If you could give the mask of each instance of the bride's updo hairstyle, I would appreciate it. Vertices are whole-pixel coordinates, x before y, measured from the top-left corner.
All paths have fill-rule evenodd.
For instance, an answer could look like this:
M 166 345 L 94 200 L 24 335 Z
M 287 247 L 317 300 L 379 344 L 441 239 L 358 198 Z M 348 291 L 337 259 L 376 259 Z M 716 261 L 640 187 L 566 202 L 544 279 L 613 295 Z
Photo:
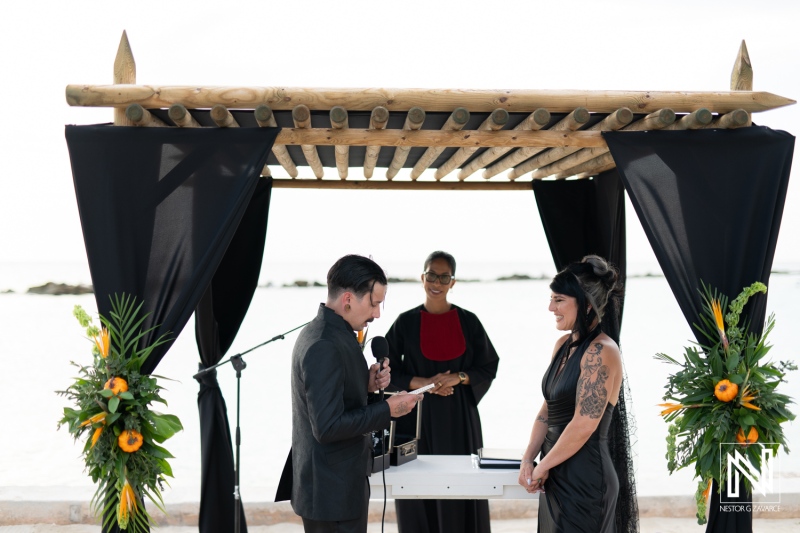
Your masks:
M 619 274 L 616 268 L 606 260 L 596 255 L 587 255 L 579 262 L 571 263 L 554 277 L 549 287 L 553 292 L 576 298 L 578 310 L 575 328 L 578 337 L 571 344 L 577 344 L 590 333 L 590 328 L 596 317 L 602 331 L 619 343 L 619 316 L 623 287 L 619 280 Z

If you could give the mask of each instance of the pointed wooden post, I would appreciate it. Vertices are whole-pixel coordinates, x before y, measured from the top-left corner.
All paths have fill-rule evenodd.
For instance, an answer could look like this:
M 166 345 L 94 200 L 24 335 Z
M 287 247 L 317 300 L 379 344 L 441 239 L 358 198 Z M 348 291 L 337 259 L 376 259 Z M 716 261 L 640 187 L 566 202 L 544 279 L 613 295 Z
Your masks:
M 732 71 L 730 89 L 736 91 L 753 91 L 753 70 L 745 42 L 743 39 Z
M 124 29 L 122 35 L 114 63 L 114 68 L 113 79 L 114 85 L 123 84 L 136 84 L 136 70 L 135 63 L 127 35 Z M 128 126 L 132 126 L 133 122 L 126 116 L 126 106 L 114 107 L 114 125 Z

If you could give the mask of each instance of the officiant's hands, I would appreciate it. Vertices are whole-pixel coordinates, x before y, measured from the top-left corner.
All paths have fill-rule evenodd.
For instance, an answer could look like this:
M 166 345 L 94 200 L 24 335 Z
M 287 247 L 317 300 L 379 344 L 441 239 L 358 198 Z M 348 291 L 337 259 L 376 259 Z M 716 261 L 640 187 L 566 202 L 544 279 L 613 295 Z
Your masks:
M 429 391 L 431 394 L 435 394 L 441 396 L 448 396 L 452 395 L 454 391 L 454 387 L 460 383 L 460 380 L 457 374 L 452 374 L 449 370 L 445 372 L 437 374 L 429 378 L 429 382 L 434 384 L 434 388 Z

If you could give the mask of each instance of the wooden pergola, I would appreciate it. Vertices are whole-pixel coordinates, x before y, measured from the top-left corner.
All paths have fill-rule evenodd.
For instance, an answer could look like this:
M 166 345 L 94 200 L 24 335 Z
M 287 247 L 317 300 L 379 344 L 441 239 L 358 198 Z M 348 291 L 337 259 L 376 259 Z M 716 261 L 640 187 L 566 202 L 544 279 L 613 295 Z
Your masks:
M 391 89 L 321 89 L 273 87 L 213 87 L 136 85 L 135 63 L 125 31 L 114 63 L 114 85 L 67 85 L 66 98 L 69 106 L 114 107 L 114 125 L 153 127 L 282 127 L 272 151 L 281 175 L 272 176 L 274 188 L 483 190 L 531 190 L 531 180 L 544 179 L 587 178 L 616 167 L 601 133 L 607 131 L 675 130 L 749 127 L 752 123 L 751 114 L 797 103 L 790 99 L 767 92 L 752 91 L 753 72 L 745 43 L 741 44 L 731 77 L 730 91 L 710 92 L 489 90 Z M 386 172 L 378 164 L 382 149 Z M 410 166 L 410 177 L 399 171 Z M 265 165 L 263 175 L 271 175 L 270 168 Z M 300 175 L 304 166 L 312 172 Z

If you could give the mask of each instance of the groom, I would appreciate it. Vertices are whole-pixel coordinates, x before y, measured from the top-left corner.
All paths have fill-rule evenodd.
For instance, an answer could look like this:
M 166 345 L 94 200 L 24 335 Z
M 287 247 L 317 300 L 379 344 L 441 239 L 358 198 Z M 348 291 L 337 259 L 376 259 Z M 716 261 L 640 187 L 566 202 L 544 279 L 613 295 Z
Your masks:
M 305 533 L 366 533 L 369 490 L 368 477 L 371 471 L 370 432 L 389 428 L 390 418 L 408 414 L 421 398 L 421 394 L 396 394 L 382 402 L 367 404 L 368 393 L 384 388 L 390 383 L 388 360 L 380 373 L 378 364 L 367 367 L 354 331 L 360 331 L 380 315 L 380 309 L 386 295 L 387 279 L 382 269 L 371 259 L 355 255 L 347 255 L 338 260 L 329 270 L 327 278 L 328 293 L 326 302 L 319 307 L 317 316 L 300 333 L 292 354 L 292 481 L 291 500 L 293 509 L 303 520 Z

